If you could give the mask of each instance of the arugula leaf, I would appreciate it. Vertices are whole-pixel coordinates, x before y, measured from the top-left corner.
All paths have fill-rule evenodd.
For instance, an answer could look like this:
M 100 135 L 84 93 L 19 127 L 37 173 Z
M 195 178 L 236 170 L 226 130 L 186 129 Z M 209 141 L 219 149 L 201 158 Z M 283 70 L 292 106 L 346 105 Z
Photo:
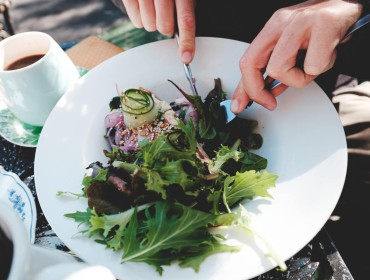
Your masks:
M 189 144 L 190 152 L 194 152 L 196 151 L 197 143 L 196 136 L 196 132 L 193 120 L 191 118 L 187 124 L 186 124 L 181 120 L 179 120 L 178 125 L 179 128 L 184 132 L 188 139 Z
M 132 208 L 123 212 L 117 214 L 105 215 L 99 215 L 94 209 L 88 208 L 86 212 L 82 212 L 78 211 L 74 213 L 65 214 L 64 216 L 68 217 L 73 219 L 81 224 L 85 224 L 89 229 L 83 232 L 89 232 L 90 237 L 94 235 L 98 234 L 105 238 L 103 243 L 114 250 L 118 250 L 123 248 L 123 239 L 127 225 L 131 220 L 131 218 L 134 214 L 134 210 L 136 213 L 146 209 L 153 205 L 153 203 L 149 203 L 140 206 L 136 208 Z
M 170 248 L 174 249 L 178 249 L 182 246 L 187 246 L 190 244 L 203 241 L 203 237 L 206 232 L 206 225 L 212 221 L 217 217 L 214 215 L 194 210 L 190 208 L 182 206 L 178 206 L 182 211 L 176 215 L 169 215 L 170 209 L 170 204 L 166 202 L 156 202 L 155 209 L 155 216 L 149 216 L 147 222 L 148 229 L 147 238 L 147 242 L 141 247 L 138 245 L 143 241 L 139 240 L 136 240 L 136 234 L 131 234 L 138 228 L 133 226 L 129 227 L 129 232 L 127 240 L 131 239 L 133 240 L 126 241 L 127 245 L 132 244 L 136 244 L 135 246 L 127 247 L 123 255 L 122 261 L 145 261 L 145 257 L 152 255 L 161 250 Z
M 122 262 L 130 261 L 139 262 L 144 262 L 156 266 L 157 270 L 161 273 L 161 265 L 168 264 L 168 258 L 164 258 L 164 263 L 162 263 L 162 258 L 158 258 L 158 253 L 168 250 L 178 253 L 187 254 L 182 250 L 190 247 L 195 248 L 203 245 L 208 242 L 211 236 L 207 229 L 207 225 L 217 220 L 217 215 L 195 210 L 180 204 L 170 204 L 167 202 L 161 201 L 156 203 L 154 215 L 147 211 L 147 219 L 145 223 L 147 226 L 147 232 L 143 242 L 142 237 L 138 232 L 139 227 L 136 214 L 132 223 L 130 222 L 124 242 L 125 249 L 122 258 Z M 214 250 L 218 252 L 222 249 L 222 251 L 230 251 L 230 247 L 218 247 L 210 246 L 208 249 L 198 253 L 204 254 L 204 258 L 200 257 L 198 259 L 199 263 L 197 265 L 193 264 L 190 266 L 199 268 L 200 262 Z M 186 255 L 184 255 L 183 265 L 186 265 Z M 193 262 L 197 260 L 193 259 Z
M 90 231 L 101 230 L 102 230 L 102 236 L 107 237 L 111 230 L 118 225 L 119 226 L 124 228 L 127 225 L 131 218 L 134 212 L 134 208 L 130 209 L 125 211 L 117 214 L 107 215 L 103 215 L 99 216 L 94 210 L 92 210 L 92 214 L 93 214 L 89 220 L 91 225 L 90 230 Z
M 125 170 L 127 172 L 130 174 L 131 174 L 137 171 L 136 170 L 140 169 L 140 166 L 134 163 L 125 162 L 123 161 L 115 160 L 112 164 L 113 167 Z
M 91 225 L 90 220 L 90 219 L 93 214 L 91 209 L 89 208 L 87 208 L 86 212 L 77 211 L 73 213 L 64 214 L 65 217 L 71 218 L 75 220 L 75 222 L 81 223 L 82 224 Z
M 162 195 L 162 199 L 166 199 L 167 197 L 167 193 L 165 187 L 166 186 L 170 185 L 170 182 L 162 178 L 160 174 L 155 170 L 150 169 L 148 168 L 144 168 L 145 175 L 147 179 L 145 185 L 148 191 L 154 191 Z
M 160 135 L 156 140 L 145 144 L 142 148 L 143 160 L 143 166 L 151 168 L 156 164 L 165 164 L 168 160 L 175 159 L 194 159 L 194 154 L 178 150 L 172 146 L 165 135 Z
M 256 196 L 267 197 L 272 197 L 267 191 L 269 187 L 275 187 L 275 183 L 277 179 L 278 175 L 268 173 L 267 171 L 263 171 L 262 173 L 252 170 L 241 173 L 237 172 L 235 176 L 231 176 L 225 180 L 224 185 L 224 196 L 225 194 L 227 204 L 232 207 L 236 203 L 243 199 L 251 199 Z
M 167 185 L 174 184 L 181 186 L 190 196 L 196 194 L 191 190 L 194 190 L 194 186 L 198 185 L 200 181 L 199 176 L 198 178 L 199 171 L 198 167 L 194 161 L 188 160 L 179 160 L 175 161 L 170 161 L 165 165 L 157 169 L 156 170 L 167 183 Z
M 84 190 L 85 192 L 87 187 L 88 188 L 92 183 L 97 182 L 105 182 L 107 178 L 108 170 L 106 169 L 101 168 L 98 172 L 98 174 L 94 176 L 92 175 L 86 175 L 85 173 L 82 183 L 83 188 L 84 186 Z
M 75 222 L 78 222 L 80 226 L 81 225 L 83 224 L 86 225 L 89 229 L 91 226 L 90 219 L 93 214 L 94 216 L 94 214 L 90 208 L 87 208 L 86 212 L 77 211 L 73 213 L 68 213 L 63 215 L 66 217 L 71 218 L 75 220 Z M 87 229 L 85 230 L 81 230 L 80 233 L 87 233 L 90 231 Z M 89 237 L 90 237 L 95 234 L 97 234 L 97 232 L 90 232 Z

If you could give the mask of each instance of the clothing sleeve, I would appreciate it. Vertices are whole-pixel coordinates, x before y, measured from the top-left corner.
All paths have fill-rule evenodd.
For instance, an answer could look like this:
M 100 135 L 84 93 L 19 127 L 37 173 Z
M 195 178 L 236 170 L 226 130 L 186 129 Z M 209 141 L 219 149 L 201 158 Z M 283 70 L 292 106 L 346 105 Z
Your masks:
M 362 4 L 363 5 L 363 9 L 362 14 L 363 16 L 369 14 L 370 12 L 370 0 L 359 0 L 358 2 Z
M 370 81 L 366 81 L 359 84 L 358 85 L 356 79 L 352 79 L 349 83 L 336 89 L 333 93 L 332 101 L 337 109 L 345 131 L 348 148 L 348 180 L 364 183 L 369 185 L 370 179 L 370 95 Z
M 360 82 L 363 81 L 370 81 L 370 73 L 369 69 L 370 61 L 370 24 L 368 24 L 361 29 L 355 32 L 352 36 L 347 42 L 342 44 L 338 46 L 337 51 L 337 56 L 336 63 L 335 67 L 338 67 L 338 71 L 339 73 L 358 78 Z

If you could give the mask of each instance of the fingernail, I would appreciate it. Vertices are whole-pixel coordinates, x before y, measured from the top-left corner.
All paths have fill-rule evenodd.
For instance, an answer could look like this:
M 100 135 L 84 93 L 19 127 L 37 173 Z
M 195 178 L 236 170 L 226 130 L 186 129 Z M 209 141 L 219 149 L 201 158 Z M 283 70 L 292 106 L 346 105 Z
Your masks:
M 192 54 L 188 51 L 187 51 L 183 53 L 181 59 L 182 57 L 182 62 L 186 64 L 189 64 L 190 63 L 192 58 Z
M 239 113 L 239 101 L 237 99 L 233 99 L 231 102 L 230 108 L 232 112 L 236 114 Z
M 267 104 L 265 106 L 268 110 L 272 111 L 275 110 L 276 106 L 275 105 Z

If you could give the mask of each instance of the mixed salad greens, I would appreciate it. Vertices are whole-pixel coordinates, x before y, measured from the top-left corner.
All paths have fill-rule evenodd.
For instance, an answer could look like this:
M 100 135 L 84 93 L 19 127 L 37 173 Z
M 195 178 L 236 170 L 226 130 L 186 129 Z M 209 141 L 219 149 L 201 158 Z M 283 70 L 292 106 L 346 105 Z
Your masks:
M 253 233 L 249 225 L 249 215 L 240 202 L 258 197 L 270 197 L 268 189 L 275 186 L 277 175 L 266 172 L 267 160 L 251 151 L 260 148 L 263 142 L 261 135 L 253 132 L 258 125 L 257 121 L 237 118 L 226 125 L 224 112 L 219 104 L 227 97 L 222 88 L 220 79 L 215 79 L 215 88 L 203 99 L 199 96 L 188 95 L 170 80 L 180 90 L 184 97 L 168 103 L 159 99 L 154 93 L 142 88 L 125 90 L 112 99 L 109 105 L 111 110 L 105 120 L 106 138 L 112 149 L 103 151 L 108 160 L 106 166 L 99 162 L 91 163 L 88 167 L 92 172 L 84 177 L 83 182 L 82 196 L 87 198 L 88 206 L 86 211 L 66 214 L 65 216 L 85 225 L 83 232 L 98 242 L 115 251 L 122 251 L 122 262 L 144 262 L 154 266 L 161 275 L 164 265 L 168 265 L 175 261 L 182 267 L 190 267 L 198 272 L 202 263 L 210 254 L 239 251 L 239 247 L 225 244 L 223 235 L 211 233 L 210 229 L 217 227 L 239 227 Z M 283 268 L 284 264 L 278 260 L 279 265 Z

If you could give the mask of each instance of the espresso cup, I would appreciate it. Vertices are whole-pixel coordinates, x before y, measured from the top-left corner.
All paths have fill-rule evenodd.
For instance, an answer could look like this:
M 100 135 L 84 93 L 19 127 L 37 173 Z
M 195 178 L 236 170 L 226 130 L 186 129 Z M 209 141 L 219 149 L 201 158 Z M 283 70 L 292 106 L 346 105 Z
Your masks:
M 60 98 L 79 78 L 79 72 L 73 63 L 64 51 L 52 37 L 46 33 L 33 31 L 16 34 L 5 39 L 0 42 L 0 97 L 8 107 L 15 117 L 27 124 L 35 126 L 43 126 L 50 113 Z

